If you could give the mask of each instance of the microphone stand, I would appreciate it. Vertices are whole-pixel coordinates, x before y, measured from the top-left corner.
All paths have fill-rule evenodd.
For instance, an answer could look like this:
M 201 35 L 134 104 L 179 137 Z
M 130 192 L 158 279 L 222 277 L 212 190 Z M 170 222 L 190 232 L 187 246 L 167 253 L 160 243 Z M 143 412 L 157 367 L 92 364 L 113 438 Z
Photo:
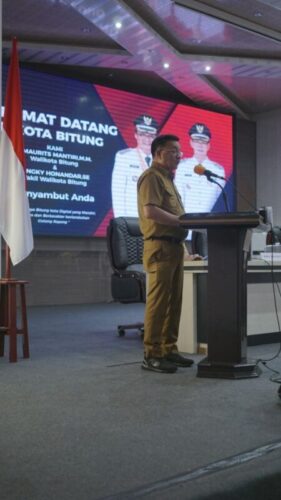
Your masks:
M 236 193 L 239 196 L 244 200 L 255 213 L 257 213 L 259 212 L 255 206 L 239 191 L 233 181 L 229 178 L 227 181 L 234 189 Z
M 229 214 L 230 210 L 226 194 L 224 189 L 220 184 L 220 183 L 215 180 L 210 176 L 207 177 L 210 182 L 214 183 L 219 186 L 222 192 L 224 202 L 226 210 Z

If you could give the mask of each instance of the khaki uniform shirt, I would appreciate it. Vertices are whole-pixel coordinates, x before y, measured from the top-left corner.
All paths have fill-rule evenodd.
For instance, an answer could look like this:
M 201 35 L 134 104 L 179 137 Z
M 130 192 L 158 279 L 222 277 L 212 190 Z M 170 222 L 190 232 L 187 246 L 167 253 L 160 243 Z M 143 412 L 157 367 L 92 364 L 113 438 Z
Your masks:
M 160 224 L 151 219 L 144 217 L 144 206 L 149 205 L 154 205 L 172 214 L 179 216 L 185 213 L 185 211 L 179 194 L 168 171 L 160 165 L 153 161 L 152 166 L 145 171 L 138 180 L 138 207 L 140 227 L 145 239 L 153 237 L 171 236 L 183 241 L 186 237 L 188 231 L 178 226 L 173 226 Z

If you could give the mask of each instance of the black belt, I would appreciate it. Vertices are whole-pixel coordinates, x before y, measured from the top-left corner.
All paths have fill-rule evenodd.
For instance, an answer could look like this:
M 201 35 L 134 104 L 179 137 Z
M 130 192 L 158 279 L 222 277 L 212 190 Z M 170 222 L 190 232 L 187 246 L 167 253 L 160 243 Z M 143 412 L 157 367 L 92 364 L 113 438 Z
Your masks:
M 152 236 L 148 238 L 145 239 L 148 240 L 161 240 L 176 244 L 182 244 L 183 242 L 183 240 L 174 237 L 168 236 Z

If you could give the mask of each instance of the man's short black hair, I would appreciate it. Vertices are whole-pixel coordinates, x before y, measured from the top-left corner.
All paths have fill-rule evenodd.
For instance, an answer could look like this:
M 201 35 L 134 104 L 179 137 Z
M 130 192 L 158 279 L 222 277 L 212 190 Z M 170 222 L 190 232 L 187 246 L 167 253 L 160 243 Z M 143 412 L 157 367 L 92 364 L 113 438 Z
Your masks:
M 163 134 L 165 135 L 160 135 L 155 138 L 152 142 L 151 147 L 151 153 L 154 158 L 157 149 L 165 146 L 168 142 L 173 141 L 179 141 L 179 137 L 176 136 L 171 134 Z

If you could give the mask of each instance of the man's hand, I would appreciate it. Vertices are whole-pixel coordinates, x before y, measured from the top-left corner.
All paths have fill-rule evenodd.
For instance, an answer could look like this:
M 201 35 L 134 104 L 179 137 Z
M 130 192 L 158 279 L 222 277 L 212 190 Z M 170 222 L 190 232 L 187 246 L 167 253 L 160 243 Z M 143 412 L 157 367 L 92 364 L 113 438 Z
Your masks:
M 187 253 L 185 253 L 184 258 L 185 261 L 194 261 L 203 260 L 203 257 L 198 254 L 191 254 L 191 255 Z

